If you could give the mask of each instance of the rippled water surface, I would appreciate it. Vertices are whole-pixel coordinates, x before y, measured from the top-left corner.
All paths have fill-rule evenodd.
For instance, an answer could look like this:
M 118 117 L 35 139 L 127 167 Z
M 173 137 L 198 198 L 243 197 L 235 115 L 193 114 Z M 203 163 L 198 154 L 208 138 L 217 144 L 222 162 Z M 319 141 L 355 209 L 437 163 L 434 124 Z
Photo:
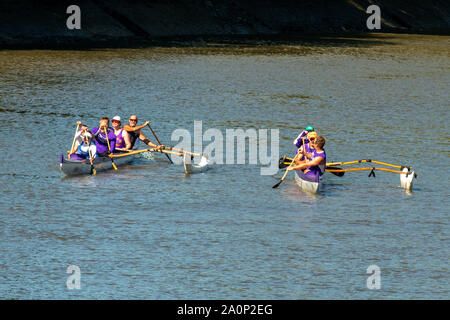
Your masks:
M 176 48 L 74 51 L 0 51 L 0 243 L 0 297 L 4 299 L 370 299 L 449 299 L 449 174 L 449 37 L 387 35 L 363 39 L 327 39 L 294 43 Z M 136 112 L 141 121 L 148 119 L 164 144 L 176 144 L 170 141 L 173 130 L 184 127 L 193 133 L 194 119 L 203 121 L 203 130 L 238 128 L 280 129 L 280 154 L 293 154 L 292 141 L 303 126 L 312 124 L 327 140 L 328 161 L 348 161 L 368 158 L 413 167 L 419 173 L 411 194 L 400 188 L 398 174 L 377 171 L 376 178 L 368 178 L 368 171 L 348 172 L 342 178 L 326 173 L 323 191 L 315 197 L 304 193 L 295 185 L 292 173 L 278 189 L 271 189 L 282 175 L 262 176 L 258 165 L 223 165 L 203 174 L 185 176 L 182 166 L 172 165 L 159 153 L 154 160 L 138 159 L 133 164 L 93 176 L 65 178 L 59 170 L 59 155 L 70 147 L 77 119 L 93 127 L 102 115 L 127 117 Z M 366 285 L 368 265 L 377 264 L 381 271 L 381 290 L 369 290 Z M 81 267 L 81 290 L 67 290 L 68 265 Z

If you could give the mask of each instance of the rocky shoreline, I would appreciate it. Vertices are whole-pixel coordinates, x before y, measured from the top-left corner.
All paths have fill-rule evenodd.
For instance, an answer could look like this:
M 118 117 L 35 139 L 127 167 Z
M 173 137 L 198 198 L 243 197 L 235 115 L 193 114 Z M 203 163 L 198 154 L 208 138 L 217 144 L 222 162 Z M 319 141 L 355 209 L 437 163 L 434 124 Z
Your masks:
M 248 0 L 244 1 L 222 0 L 175 0 L 171 1 L 157 0 L 112 1 L 96 0 L 62 1 L 46 0 L 37 1 L 23 0 L 3 0 L 0 4 L 0 49 L 55 49 L 126 48 L 156 46 L 199 46 L 206 45 L 210 42 L 232 44 L 241 41 L 257 43 L 261 41 L 282 41 L 323 34 L 388 33 L 416 33 L 450 35 L 450 2 L 439 0 L 432 1 L 406 0 L 324 0 L 320 1 L 298 0 Z M 381 30 L 368 30 L 366 22 L 370 14 L 366 13 L 366 8 L 372 4 L 378 5 L 381 10 Z M 68 30 L 66 22 L 70 15 L 65 10 L 74 3 L 81 9 L 81 29 Z

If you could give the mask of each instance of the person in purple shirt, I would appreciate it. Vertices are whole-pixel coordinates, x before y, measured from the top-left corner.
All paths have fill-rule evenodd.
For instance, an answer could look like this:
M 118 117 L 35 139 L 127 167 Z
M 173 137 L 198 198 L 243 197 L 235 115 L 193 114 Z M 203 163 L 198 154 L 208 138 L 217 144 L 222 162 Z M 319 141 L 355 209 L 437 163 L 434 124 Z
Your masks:
M 306 162 L 298 163 L 295 165 L 288 167 L 287 170 L 302 170 L 306 177 L 313 181 L 318 181 L 319 177 L 324 174 L 326 166 L 326 153 L 324 149 L 325 142 L 325 138 L 318 135 L 312 143 L 313 150 L 312 155 L 312 160 L 306 160 Z
M 301 153 L 302 155 L 297 159 L 306 161 L 307 159 L 311 159 L 311 156 L 314 150 L 313 146 L 312 145 L 317 137 L 318 136 L 316 132 L 312 131 L 307 134 L 307 139 L 305 139 L 305 144 L 300 147 L 297 151 Z
M 93 127 L 92 132 L 97 150 L 97 154 L 100 156 L 106 156 L 111 153 L 114 153 L 115 149 L 116 141 L 116 136 L 109 126 L 109 117 L 102 117 L 99 122 L 99 127 Z
M 305 144 L 309 142 L 307 138 L 308 133 L 313 132 L 315 131 L 314 127 L 310 126 L 307 126 L 304 131 L 302 131 L 299 135 L 293 142 L 293 144 L 297 146 L 297 148 L 300 148 L 303 144 L 303 140 L 305 140 Z

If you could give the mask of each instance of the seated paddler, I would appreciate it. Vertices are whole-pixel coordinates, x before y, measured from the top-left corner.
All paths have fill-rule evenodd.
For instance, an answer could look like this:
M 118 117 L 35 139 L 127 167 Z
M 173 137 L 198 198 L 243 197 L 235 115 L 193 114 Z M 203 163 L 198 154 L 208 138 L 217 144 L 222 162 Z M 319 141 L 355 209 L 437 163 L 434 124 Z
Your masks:
M 142 133 L 142 129 L 151 123 L 148 121 L 141 125 L 137 125 L 138 119 L 136 114 L 132 114 L 129 118 L 129 124 L 124 124 L 123 129 L 128 133 L 131 144 L 131 149 L 136 149 L 138 145 L 139 141 L 141 141 L 147 145 L 152 148 L 159 149 L 164 149 L 164 145 L 157 145 L 151 141 Z
M 83 137 L 83 141 L 78 147 L 75 153 L 75 154 L 72 155 L 71 159 L 74 160 L 80 160 L 89 159 L 91 164 L 97 155 L 97 149 L 95 144 L 92 140 L 92 134 L 88 131 L 84 133 Z
M 307 126 L 299 135 L 293 142 L 293 144 L 299 148 L 303 145 L 303 141 L 308 142 L 307 139 L 308 141 L 307 137 L 308 133 L 315 131 L 314 127 L 312 126 Z
M 121 120 L 120 116 L 116 116 L 111 119 L 113 129 L 116 136 L 116 143 L 115 150 L 122 151 L 126 151 L 130 150 L 132 146 L 128 132 L 121 127 Z
M 81 128 L 76 132 L 75 137 L 75 142 L 73 146 L 73 148 L 70 152 L 70 154 L 71 154 L 75 153 L 78 148 L 78 146 L 82 144 L 83 142 L 84 134 L 89 130 L 87 126 L 80 121 L 77 121 L 77 125 Z
M 307 139 L 305 139 L 305 144 L 300 146 L 300 148 L 296 151 L 300 153 L 296 160 L 296 164 L 298 164 L 307 160 L 311 160 L 311 157 L 314 150 L 314 148 L 312 145 L 314 141 L 317 137 L 318 136 L 316 132 L 312 131 L 307 134 Z
M 325 171 L 326 163 L 326 153 L 324 149 L 325 142 L 325 138 L 321 136 L 317 136 L 311 143 L 313 149 L 311 155 L 311 160 L 307 160 L 301 163 L 292 166 L 287 168 L 287 170 L 302 170 L 307 179 L 311 181 L 318 181 L 319 177 L 323 175 Z
M 102 117 L 99 122 L 99 127 L 95 127 L 92 129 L 93 137 L 95 144 L 97 148 L 97 152 L 98 156 L 106 156 L 111 153 L 114 153 L 116 144 L 116 136 L 112 130 L 109 125 L 109 117 Z

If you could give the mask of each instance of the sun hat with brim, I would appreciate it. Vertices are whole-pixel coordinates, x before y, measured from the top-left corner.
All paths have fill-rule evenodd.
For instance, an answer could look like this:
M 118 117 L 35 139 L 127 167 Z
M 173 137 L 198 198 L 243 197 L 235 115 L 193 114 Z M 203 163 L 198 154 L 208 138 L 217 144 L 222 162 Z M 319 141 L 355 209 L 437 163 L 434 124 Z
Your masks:
M 315 131 L 314 127 L 310 126 L 308 126 L 304 129 L 307 131 Z
M 119 122 L 121 122 L 121 120 L 120 116 L 116 116 L 111 119 Z

